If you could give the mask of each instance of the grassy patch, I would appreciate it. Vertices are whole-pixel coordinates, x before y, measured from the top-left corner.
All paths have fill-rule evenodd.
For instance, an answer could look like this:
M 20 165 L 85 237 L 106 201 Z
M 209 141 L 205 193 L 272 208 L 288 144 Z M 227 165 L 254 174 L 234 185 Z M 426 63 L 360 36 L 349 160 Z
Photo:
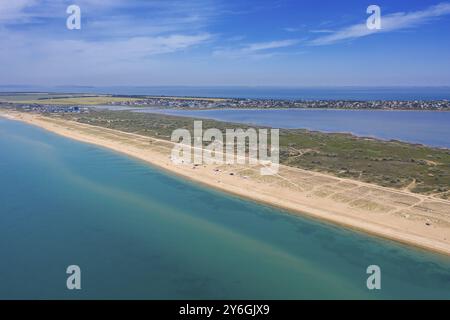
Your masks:
M 280 130 L 280 163 L 294 167 L 329 173 L 336 176 L 349 178 L 393 188 L 404 189 L 423 194 L 440 194 L 442 198 L 448 198 L 450 187 L 450 150 L 433 148 L 394 141 L 387 142 L 374 139 L 359 138 L 348 134 L 330 134 L 297 129 L 295 130 Z M 135 113 L 127 111 L 96 111 L 88 114 L 76 115 L 66 114 L 62 117 L 80 122 L 153 137 L 169 140 L 174 129 L 183 128 L 193 131 L 193 119 L 189 118 L 145 113 Z M 228 123 L 211 120 L 203 120 L 203 129 L 217 128 L 223 131 L 227 128 L 245 128 L 245 125 Z

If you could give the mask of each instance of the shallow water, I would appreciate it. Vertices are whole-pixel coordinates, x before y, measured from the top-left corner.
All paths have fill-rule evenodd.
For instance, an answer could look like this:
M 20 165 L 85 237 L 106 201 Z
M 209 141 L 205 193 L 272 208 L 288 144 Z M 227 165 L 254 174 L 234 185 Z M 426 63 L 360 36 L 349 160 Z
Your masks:
M 18 122 L 0 119 L 0 298 L 154 298 L 185 299 L 215 298 L 292 299 L 321 298 L 450 298 L 450 259 L 287 213 L 205 188 L 170 175 L 138 161 L 102 148 L 70 140 Z M 382 273 L 382 290 L 370 292 L 366 287 L 366 267 L 373 264 L 380 265 Z M 66 290 L 66 267 L 73 264 L 80 265 L 82 273 L 81 291 Z

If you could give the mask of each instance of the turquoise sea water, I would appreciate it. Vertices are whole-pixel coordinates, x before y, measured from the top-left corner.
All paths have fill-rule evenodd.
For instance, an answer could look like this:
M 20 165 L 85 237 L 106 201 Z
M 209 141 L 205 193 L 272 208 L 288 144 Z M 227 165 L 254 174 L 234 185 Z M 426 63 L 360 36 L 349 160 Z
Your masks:
M 34 127 L 0 118 L 0 298 L 160 298 L 178 299 L 223 298 L 285 299 L 324 298 L 450 298 L 450 258 L 432 254 L 297 216 L 208 189 L 170 175 L 138 161 L 105 149 L 63 138 Z M 382 273 L 382 290 L 370 292 L 366 287 L 366 267 L 373 264 L 380 265 Z M 81 291 L 66 290 L 66 267 L 73 264 L 80 265 L 82 273 Z

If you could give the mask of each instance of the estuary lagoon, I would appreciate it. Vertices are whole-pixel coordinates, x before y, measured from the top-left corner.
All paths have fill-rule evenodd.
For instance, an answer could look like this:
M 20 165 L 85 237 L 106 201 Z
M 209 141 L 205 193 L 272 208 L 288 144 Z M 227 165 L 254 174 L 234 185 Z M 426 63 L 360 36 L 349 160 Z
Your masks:
M 154 109 L 146 108 L 135 112 L 150 112 L 181 116 L 212 119 L 221 121 L 268 126 L 276 128 L 295 129 L 299 128 L 327 132 L 342 132 L 351 133 L 358 136 L 373 137 L 388 140 L 394 139 L 406 142 L 417 143 L 432 146 L 450 148 L 450 112 L 424 111 L 396 111 L 368 110 L 341 110 L 295 109 L 246 109 L 194 110 Z
M 197 185 L 136 160 L 99 147 L 70 140 L 25 124 L 0 118 L 0 299 L 82 298 L 167 299 L 274 299 L 426 298 L 450 298 L 450 258 L 390 242 L 251 202 Z M 81 290 L 66 289 L 66 267 L 77 264 L 81 269 Z M 378 265 L 381 269 L 381 290 L 367 290 L 368 265 Z

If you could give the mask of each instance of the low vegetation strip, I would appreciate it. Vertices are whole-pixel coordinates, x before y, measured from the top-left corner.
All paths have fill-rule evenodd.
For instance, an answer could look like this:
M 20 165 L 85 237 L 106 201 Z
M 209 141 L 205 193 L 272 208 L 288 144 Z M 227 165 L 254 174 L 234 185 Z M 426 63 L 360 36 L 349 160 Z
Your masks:
M 338 177 L 347 178 L 422 194 L 431 195 L 444 199 L 450 199 L 450 150 L 434 148 L 395 141 L 382 141 L 370 138 L 362 138 L 353 136 L 349 134 L 333 134 L 300 130 L 286 130 L 280 130 L 280 163 L 290 166 L 320 172 L 332 174 Z M 83 123 L 169 140 L 173 130 L 180 128 L 193 130 L 193 119 L 189 118 L 145 113 L 135 113 L 127 111 L 95 111 L 84 114 L 66 114 L 57 116 Z M 239 127 L 245 129 L 245 125 L 228 123 L 211 120 L 203 120 L 203 129 L 215 128 L 222 129 Z

